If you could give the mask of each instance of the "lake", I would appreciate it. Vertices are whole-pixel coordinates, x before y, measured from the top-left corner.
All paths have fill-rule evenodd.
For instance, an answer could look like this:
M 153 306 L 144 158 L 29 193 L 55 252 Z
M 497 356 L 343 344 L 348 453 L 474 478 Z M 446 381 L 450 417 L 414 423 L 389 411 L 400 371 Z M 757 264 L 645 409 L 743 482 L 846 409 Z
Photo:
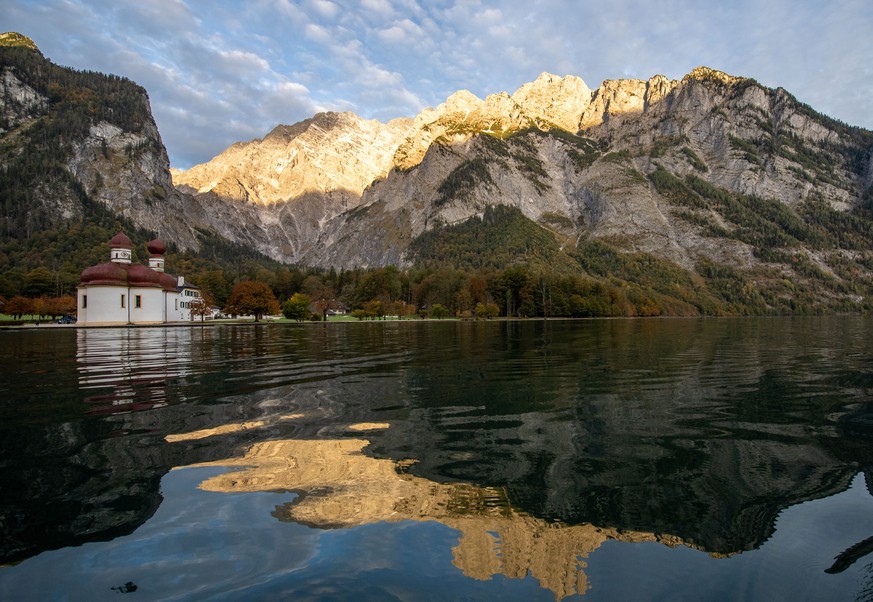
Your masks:
M 556 600 L 872 600 L 873 581 L 873 317 L 843 317 L 281 324 L 112 329 L 39 328 L 0 331 L 0 547 L 0 600 L 250 600 Z

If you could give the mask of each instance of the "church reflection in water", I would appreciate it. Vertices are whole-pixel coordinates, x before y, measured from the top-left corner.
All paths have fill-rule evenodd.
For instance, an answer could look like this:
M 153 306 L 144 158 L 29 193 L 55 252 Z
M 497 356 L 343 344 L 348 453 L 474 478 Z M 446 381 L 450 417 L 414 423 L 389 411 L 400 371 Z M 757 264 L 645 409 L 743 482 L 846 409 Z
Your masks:
M 85 393 L 84 401 L 90 406 L 89 414 L 111 414 L 160 408 L 176 401 L 184 401 L 184 397 L 172 386 L 176 381 L 190 372 L 191 328 L 127 328 L 123 329 L 78 329 L 77 334 L 77 356 L 79 388 Z M 173 388 L 172 394 L 167 388 Z
M 477 486 L 464 483 L 440 483 L 409 474 L 408 469 L 412 462 L 370 457 L 363 452 L 370 441 L 354 436 L 355 432 L 386 429 L 390 425 L 369 423 L 348 426 L 349 438 L 263 441 L 253 444 L 242 457 L 203 463 L 195 465 L 240 468 L 211 478 L 199 485 L 204 490 L 229 493 L 291 490 L 299 495 L 295 501 L 277 508 L 273 514 L 279 521 L 290 521 L 322 529 L 347 528 L 380 522 L 419 521 L 437 521 L 460 532 L 458 543 L 453 549 L 453 563 L 469 577 L 487 581 L 496 575 L 519 579 L 531 576 L 558 598 L 584 593 L 590 588 L 585 571 L 587 557 L 608 540 L 631 542 L 657 542 L 671 547 L 689 545 L 677 536 L 603 528 L 591 524 L 569 525 L 538 518 L 513 508 L 502 488 Z M 264 426 L 260 423 L 240 423 L 194 432 L 167 436 L 170 443 L 188 441 Z M 279 419 L 292 420 L 301 416 L 289 415 Z

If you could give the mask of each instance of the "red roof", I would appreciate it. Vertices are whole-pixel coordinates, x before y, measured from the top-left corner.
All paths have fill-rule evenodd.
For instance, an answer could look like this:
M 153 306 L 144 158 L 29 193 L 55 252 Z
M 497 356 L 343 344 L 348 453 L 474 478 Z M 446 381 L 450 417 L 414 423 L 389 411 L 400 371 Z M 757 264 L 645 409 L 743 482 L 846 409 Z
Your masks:
M 160 274 L 156 271 L 144 265 L 137 264 L 127 266 L 128 280 L 130 286 L 137 287 L 162 288 Z
M 145 288 L 162 288 L 169 291 L 177 290 L 177 280 L 171 276 L 160 273 L 146 266 L 139 264 L 131 265 L 108 262 L 87 268 L 81 273 L 80 284 L 85 285 L 104 285 L 127 286 Z
M 87 268 L 81 273 L 80 284 L 99 285 L 116 285 L 127 286 L 128 282 L 128 273 L 123 264 L 108 262 Z
M 147 245 L 148 252 L 152 255 L 162 255 L 166 254 L 167 249 L 166 245 L 162 240 L 158 239 L 153 240 L 148 242 Z
M 164 273 L 160 273 L 160 282 L 164 290 L 167 291 L 174 292 L 178 290 L 178 282 L 177 278 L 168 274 Z
M 121 248 L 132 249 L 132 241 L 122 232 L 118 232 L 109 242 L 110 248 Z
M 161 288 L 167 292 L 178 292 L 178 279 L 171 275 L 157 271 L 145 265 L 107 262 L 84 269 L 79 280 L 81 285 L 127 286 L 145 288 Z M 132 243 L 124 233 L 120 232 L 109 241 L 110 248 L 132 248 Z M 152 255 L 163 255 L 166 251 L 166 244 L 158 238 L 148 243 L 147 248 Z

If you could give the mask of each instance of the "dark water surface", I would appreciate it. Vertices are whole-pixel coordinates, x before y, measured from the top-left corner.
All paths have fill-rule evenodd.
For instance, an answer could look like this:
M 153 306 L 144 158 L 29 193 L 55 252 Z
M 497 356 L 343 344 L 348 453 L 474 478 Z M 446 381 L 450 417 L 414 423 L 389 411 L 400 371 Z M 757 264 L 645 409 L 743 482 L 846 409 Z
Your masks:
M 183 600 L 320 599 L 341 600 L 557 599 L 580 595 L 589 600 L 873 600 L 873 319 L 867 317 L 323 324 L 111 329 L 37 329 L 0 332 L 0 600 Z

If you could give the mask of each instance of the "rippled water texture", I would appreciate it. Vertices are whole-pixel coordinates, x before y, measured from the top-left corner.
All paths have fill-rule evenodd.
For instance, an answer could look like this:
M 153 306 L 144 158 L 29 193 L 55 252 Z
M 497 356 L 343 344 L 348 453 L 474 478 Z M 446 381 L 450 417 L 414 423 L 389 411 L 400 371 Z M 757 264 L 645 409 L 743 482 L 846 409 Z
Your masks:
M 38 329 L 0 332 L 0 566 L 0 599 L 167 599 L 563 599 L 873 600 L 873 319 L 857 317 L 749 319 L 313 324 L 111 329 Z

